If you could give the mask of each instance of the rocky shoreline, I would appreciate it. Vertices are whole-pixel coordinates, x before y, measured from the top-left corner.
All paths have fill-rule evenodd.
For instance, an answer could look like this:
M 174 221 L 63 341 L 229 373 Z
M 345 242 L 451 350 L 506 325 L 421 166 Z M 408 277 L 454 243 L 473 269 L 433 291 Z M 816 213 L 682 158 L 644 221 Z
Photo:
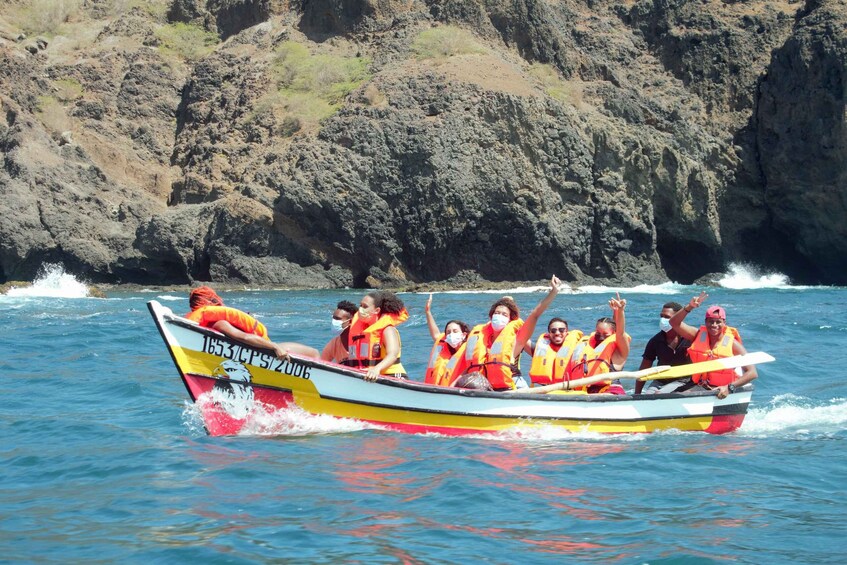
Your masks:
M 50 2 L 13 0 L 0 10 L 0 282 L 33 279 L 43 262 L 57 262 L 94 284 L 185 285 L 203 283 L 270 288 L 479 288 L 546 279 L 554 272 L 569 283 L 621 285 L 698 281 L 734 261 L 751 262 L 805 284 L 847 284 L 847 226 L 839 220 L 847 213 L 847 125 L 844 114 L 847 55 L 847 8 L 836 0 L 669 3 L 612 1 L 584 2 L 434 0 L 424 3 L 319 0 L 295 5 L 274 0 L 151 0 L 142 4 L 112 0 Z

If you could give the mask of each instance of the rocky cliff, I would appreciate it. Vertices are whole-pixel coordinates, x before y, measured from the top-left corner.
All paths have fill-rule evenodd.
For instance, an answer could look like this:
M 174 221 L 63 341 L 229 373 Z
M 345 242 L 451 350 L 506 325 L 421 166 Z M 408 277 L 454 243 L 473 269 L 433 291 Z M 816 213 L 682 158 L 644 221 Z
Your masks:
M 43 261 L 57 261 L 96 282 L 179 283 L 213 281 L 324 288 L 455 280 L 538 280 L 553 273 L 576 282 L 598 279 L 621 282 L 691 281 L 732 261 L 749 261 L 788 273 L 796 281 L 846 284 L 847 230 L 841 220 L 847 207 L 844 85 L 846 9 L 843 2 L 714 1 L 384 0 L 67 0 L 12 3 L 0 11 L 0 156 L 0 281 L 31 278 Z

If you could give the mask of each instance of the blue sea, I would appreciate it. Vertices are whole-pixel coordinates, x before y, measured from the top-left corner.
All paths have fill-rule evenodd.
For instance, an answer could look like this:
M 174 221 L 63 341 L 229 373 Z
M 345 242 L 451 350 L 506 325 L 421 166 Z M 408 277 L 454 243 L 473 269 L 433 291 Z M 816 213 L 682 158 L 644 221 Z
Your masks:
M 3 331 L 0 335 L 2 471 L 0 483 L 0 560 L 5 562 L 178 563 L 475 563 L 847 563 L 845 500 L 847 493 L 847 288 L 795 287 L 783 277 L 736 266 L 709 293 L 708 303 L 724 305 L 749 351 L 769 351 L 778 361 L 760 366 L 751 408 L 741 430 L 724 436 L 671 432 L 648 435 L 605 436 L 518 428 L 495 437 L 465 438 L 402 435 L 347 421 L 292 412 L 269 415 L 258 432 L 234 437 L 208 437 L 147 310 L 146 301 L 157 300 L 181 314 L 188 310 L 186 295 L 174 292 L 114 290 L 105 298 L 88 298 L 86 285 L 58 268 L 48 269 L 33 287 L 0 297 Z M 221 293 L 227 303 L 259 316 L 277 341 L 300 341 L 320 348 L 331 336 L 330 315 L 338 299 L 359 300 L 363 291 L 245 290 Z M 586 287 L 561 293 L 547 314 L 565 317 L 573 328 L 589 329 L 617 290 L 627 299 L 627 327 L 634 344 L 626 369 L 637 369 L 645 343 L 658 329 L 658 310 L 668 299 L 684 303 L 703 288 L 669 284 L 631 288 Z M 412 316 L 401 328 L 405 368 L 421 378 L 431 344 L 422 310 L 428 294 L 401 294 Z M 442 324 L 452 317 L 479 324 L 500 292 L 435 293 L 432 311 Z M 508 290 L 526 313 L 544 296 L 543 288 Z

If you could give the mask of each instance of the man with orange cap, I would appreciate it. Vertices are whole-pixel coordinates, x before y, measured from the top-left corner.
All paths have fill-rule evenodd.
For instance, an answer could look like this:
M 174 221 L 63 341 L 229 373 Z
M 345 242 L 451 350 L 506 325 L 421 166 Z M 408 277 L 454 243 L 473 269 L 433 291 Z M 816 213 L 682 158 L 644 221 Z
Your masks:
M 225 306 L 223 300 L 214 290 L 207 286 L 201 286 L 190 291 L 189 300 L 191 311 L 185 317 L 190 320 L 197 322 L 200 326 L 216 330 L 233 339 L 254 347 L 273 350 L 277 358 L 285 359 L 290 351 L 308 357 L 319 358 L 319 353 L 316 349 L 297 343 L 290 342 L 276 343 L 269 340 L 266 327 L 249 314 L 236 309 Z
M 683 322 L 687 314 L 699 306 L 708 298 L 708 294 L 701 292 L 700 296 L 692 298 L 690 303 L 670 317 L 670 324 L 673 330 L 684 339 L 688 339 L 692 343 L 687 352 L 693 363 L 746 354 L 747 351 L 726 324 L 726 310 L 719 306 L 708 307 L 705 316 L 705 324 L 698 329 Z M 740 387 L 757 378 L 757 372 L 754 365 L 743 367 L 740 377 L 734 370 L 726 369 L 693 375 L 692 382 L 709 389 L 716 389 L 718 398 L 724 398 Z

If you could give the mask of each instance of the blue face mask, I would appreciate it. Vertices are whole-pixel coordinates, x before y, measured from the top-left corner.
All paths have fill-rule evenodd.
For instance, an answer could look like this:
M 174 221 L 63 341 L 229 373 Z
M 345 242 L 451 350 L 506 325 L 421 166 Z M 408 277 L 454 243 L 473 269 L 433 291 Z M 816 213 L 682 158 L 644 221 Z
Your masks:
M 343 331 L 344 327 L 344 321 L 335 319 L 331 320 L 333 334 L 334 333 L 339 334 Z
M 665 332 L 669 332 L 672 328 L 670 324 L 670 322 L 668 318 L 660 317 L 659 323 L 659 327 L 661 331 Z

